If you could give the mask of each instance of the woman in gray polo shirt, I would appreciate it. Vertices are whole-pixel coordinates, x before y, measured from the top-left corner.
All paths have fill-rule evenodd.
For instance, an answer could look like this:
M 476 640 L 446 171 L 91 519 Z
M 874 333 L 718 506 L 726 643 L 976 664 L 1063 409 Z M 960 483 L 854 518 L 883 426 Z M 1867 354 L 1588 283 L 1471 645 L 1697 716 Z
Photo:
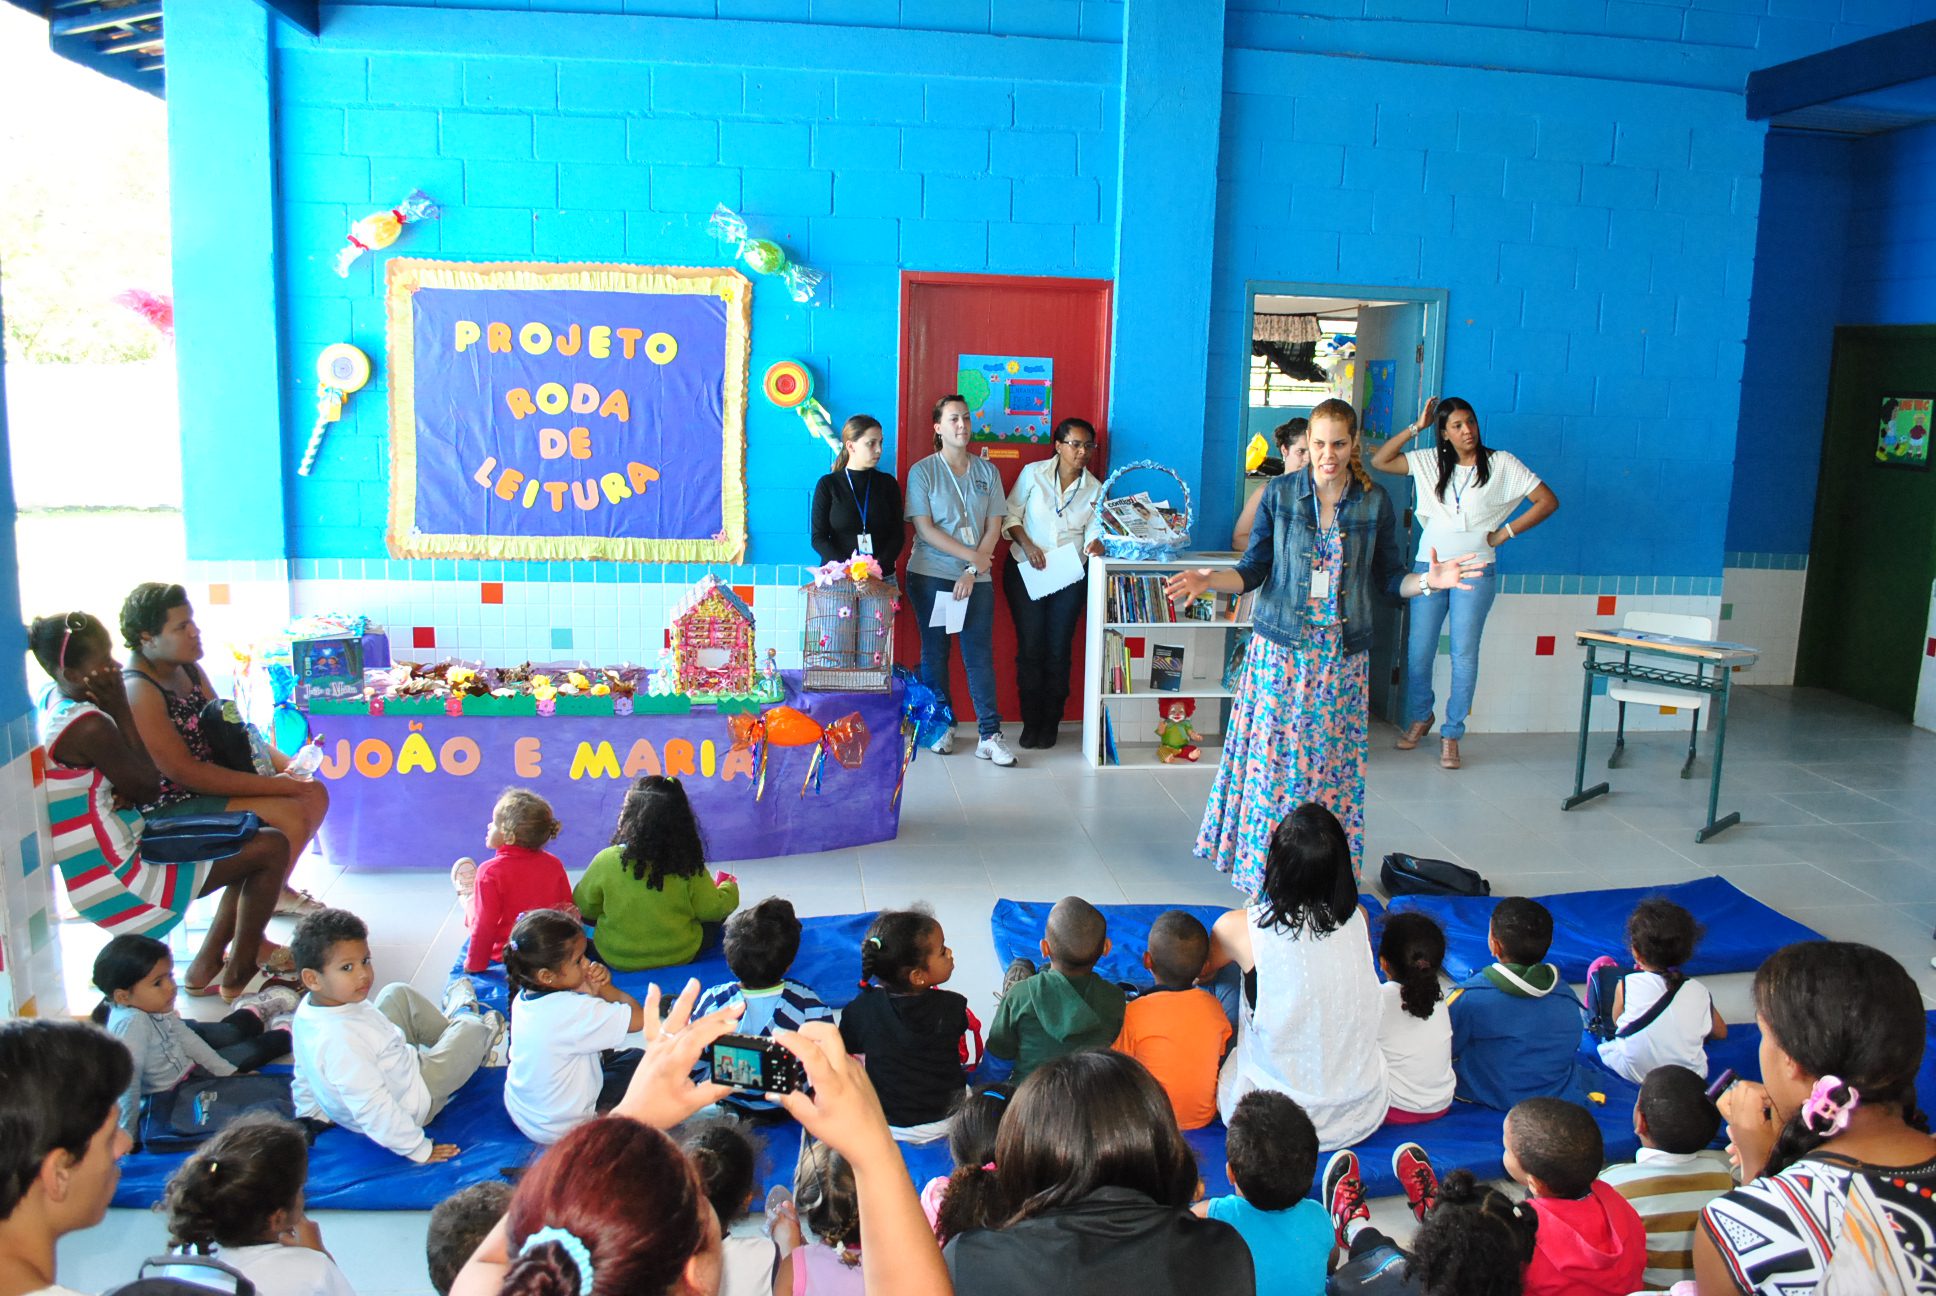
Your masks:
M 911 467 L 905 493 L 905 514 L 916 531 L 906 571 L 910 609 L 916 619 L 921 641 L 920 677 L 950 706 L 951 636 L 945 627 L 930 625 L 937 602 L 952 599 L 967 601 L 960 632 L 962 654 L 979 733 L 976 755 L 1003 767 L 1015 764 L 1015 757 L 1002 734 L 992 653 L 994 609 L 992 566 L 1005 512 L 1005 494 L 995 467 L 970 453 L 971 417 L 964 397 L 953 393 L 936 402 L 933 413 L 936 452 Z M 951 731 L 931 745 L 935 753 L 946 754 L 954 749 Z

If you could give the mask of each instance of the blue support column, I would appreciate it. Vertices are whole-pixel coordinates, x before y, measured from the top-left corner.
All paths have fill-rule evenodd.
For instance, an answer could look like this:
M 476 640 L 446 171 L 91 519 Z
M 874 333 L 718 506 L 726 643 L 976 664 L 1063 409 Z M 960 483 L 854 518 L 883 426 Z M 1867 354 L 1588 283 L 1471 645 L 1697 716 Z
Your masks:
M 1220 122 L 1224 79 L 1225 0 L 1126 0 L 1123 33 L 1120 147 L 1110 463 L 1118 465 L 1136 458 L 1155 458 L 1201 484 L 1206 399 Z M 1212 533 L 1199 528 L 1199 544 Z
M 24 663 L 27 643 L 19 597 L 15 496 L 11 476 L 4 378 L 4 366 L 0 366 L 0 725 L 8 725 L 30 710 Z M 57 609 L 36 609 L 41 614 Z
M 170 8 L 167 16 L 170 197 L 186 541 L 189 559 L 278 559 L 286 557 L 283 406 L 281 373 L 270 14 L 253 0 L 199 0 Z

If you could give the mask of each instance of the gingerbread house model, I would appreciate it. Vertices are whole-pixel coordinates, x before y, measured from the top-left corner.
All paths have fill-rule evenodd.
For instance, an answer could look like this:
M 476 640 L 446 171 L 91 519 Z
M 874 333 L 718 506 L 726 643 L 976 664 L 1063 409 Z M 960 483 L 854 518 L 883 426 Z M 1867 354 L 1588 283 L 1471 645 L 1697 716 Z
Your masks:
M 755 619 L 751 608 L 717 578 L 708 573 L 674 610 L 671 629 L 673 660 L 677 692 L 690 696 L 744 695 L 752 691 L 756 674 L 754 641 Z

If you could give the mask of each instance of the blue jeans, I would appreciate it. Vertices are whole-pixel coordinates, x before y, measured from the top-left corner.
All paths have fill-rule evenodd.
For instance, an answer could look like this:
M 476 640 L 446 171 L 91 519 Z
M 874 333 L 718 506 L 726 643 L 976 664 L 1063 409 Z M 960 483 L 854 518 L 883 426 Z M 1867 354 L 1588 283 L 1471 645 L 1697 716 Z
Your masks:
M 985 739 L 1001 732 L 992 649 L 992 634 L 995 602 L 992 582 L 977 581 L 970 596 L 965 621 L 959 635 L 970 697 L 976 714 L 979 736 Z M 908 581 L 911 609 L 917 620 L 921 644 L 920 677 L 953 710 L 950 688 L 951 637 L 943 628 L 929 625 L 936 599 L 951 597 L 955 581 L 909 572 Z
M 1464 735 L 1478 671 L 1480 645 L 1485 622 L 1496 593 L 1497 578 L 1495 565 L 1486 567 L 1482 576 L 1469 578 L 1470 590 L 1439 591 L 1408 600 L 1409 618 L 1404 723 L 1406 727 L 1424 720 L 1434 707 L 1433 666 L 1443 628 L 1449 613 L 1452 673 L 1449 699 L 1439 732 L 1443 738 L 1457 740 Z M 1429 569 L 1423 562 L 1414 564 L 1413 571 L 1421 574 Z

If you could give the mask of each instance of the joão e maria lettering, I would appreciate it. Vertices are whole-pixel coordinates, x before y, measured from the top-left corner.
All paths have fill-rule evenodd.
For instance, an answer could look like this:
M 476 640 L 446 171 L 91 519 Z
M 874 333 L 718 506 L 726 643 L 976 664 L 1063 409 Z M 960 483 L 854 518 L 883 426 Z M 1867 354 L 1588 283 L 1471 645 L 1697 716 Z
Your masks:
M 629 743 L 581 740 L 558 743 L 548 750 L 544 738 L 534 735 L 479 740 L 463 734 L 437 740 L 424 732 L 421 722 L 411 722 L 409 734 L 398 744 L 382 738 L 324 740 L 323 776 L 336 781 L 354 775 L 372 779 L 428 775 L 533 780 L 556 775 L 562 767 L 572 781 L 592 779 L 632 780 L 644 775 L 717 779 L 724 782 L 755 775 L 752 753 L 747 747 L 722 749 L 711 739 L 666 738 L 660 743 L 641 737 Z
M 590 420 L 611 420 L 600 428 L 623 428 L 631 419 L 631 398 L 623 387 L 603 390 L 589 383 L 552 381 L 506 389 L 502 400 L 519 433 L 529 431 L 541 461 L 590 460 L 596 453 Z M 486 353 L 511 353 L 514 346 L 528 356 L 584 356 L 597 360 L 613 360 L 615 342 L 621 361 L 645 361 L 662 368 L 675 362 L 680 348 L 673 334 L 634 327 L 571 324 L 557 329 L 542 321 L 527 321 L 514 329 L 510 323 L 458 319 L 452 326 L 452 348 L 460 356 L 481 345 Z M 569 503 L 586 512 L 642 495 L 661 476 L 657 467 L 633 459 L 623 471 L 611 470 L 593 479 L 551 479 L 501 464 L 496 455 L 486 455 L 472 474 L 472 480 L 498 498 L 530 510 L 543 499 L 553 513 L 563 512 Z M 588 422 L 566 427 L 544 422 L 565 415 L 583 416 Z

